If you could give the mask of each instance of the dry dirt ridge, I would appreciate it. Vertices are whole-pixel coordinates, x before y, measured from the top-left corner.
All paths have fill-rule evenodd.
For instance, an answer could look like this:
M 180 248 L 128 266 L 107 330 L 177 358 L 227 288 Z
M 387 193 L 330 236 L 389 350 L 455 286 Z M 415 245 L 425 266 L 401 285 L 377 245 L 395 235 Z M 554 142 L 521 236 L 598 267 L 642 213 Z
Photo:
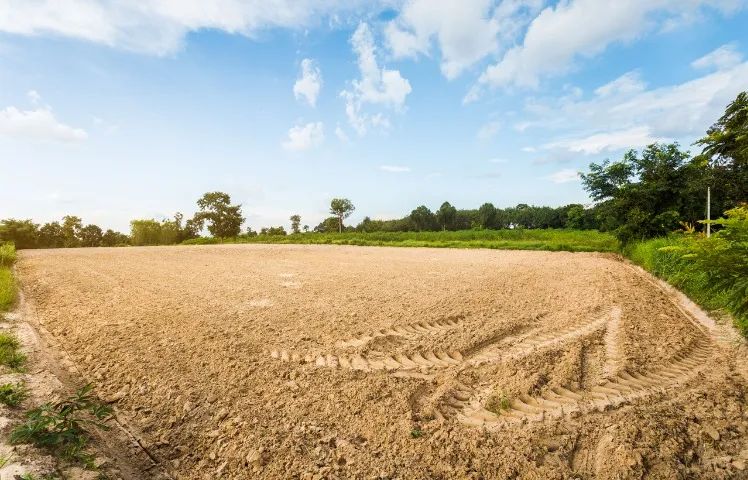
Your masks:
M 614 256 L 598 254 L 314 246 L 234 245 L 226 246 L 22 251 L 18 271 L 26 299 L 19 314 L 44 343 L 33 357 L 62 354 L 45 365 L 57 365 L 62 383 L 94 379 L 101 397 L 117 405 L 119 438 L 100 438 L 96 448 L 107 449 L 113 472 L 122 478 L 234 479 L 253 478 L 748 478 L 748 423 L 745 345 L 729 326 L 713 321 L 678 292 Z

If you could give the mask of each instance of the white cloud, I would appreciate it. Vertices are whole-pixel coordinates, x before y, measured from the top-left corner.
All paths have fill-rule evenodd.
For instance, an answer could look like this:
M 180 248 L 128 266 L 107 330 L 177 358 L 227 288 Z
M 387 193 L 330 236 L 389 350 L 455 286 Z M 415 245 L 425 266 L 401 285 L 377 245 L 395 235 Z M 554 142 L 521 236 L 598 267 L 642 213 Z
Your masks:
M 705 5 L 723 10 L 734 8 L 734 1 L 678 0 L 631 0 L 615 2 L 608 2 L 597 0 L 569 0 L 547 7 L 530 23 L 522 43 L 508 50 L 499 62 L 488 67 L 480 77 L 478 85 L 474 86 L 465 98 L 466 103 L 478 98 L 483 87 L 536 87 L 542 76 L 566 73 L 579 57 L 592 57 L 601 53 L 612 43 L 631 41 L 654 29 L 657 24 L 689 12 L 700 11 Z
M 525 108 L 530 128 L 538 128 L 545 132 L 555 133 L 559 139 L 547 142 L 545 148 L 561 148 L 583 153 L 595 153 L 645 145 L 656 140 L 676 140 L 688 146 L 695 138 L 702 136 L 708 127 L 723 113 L 726 106 L 742 91 L 748 89 L 748 61 L 709 73 L 682 83 L 647 89 L 642 82 L 621 81 L 621 78 L 634 78 L 630 73 L 598 89 L 593 97 L 569 101 L 555 98 L 529 100 Z M 611 88 L 612 84 L 623 85 L 635 85 L 635 88 Z
M 291 151 L 304 151 L 321 145 L 324 140 L 324 130 L 322 122 L 312 122 L 305 125 L 291 127 L 288 133 L 288 139 L 282 145 L 284 149 Z
M 399 70 L 390 70 L 379 66 L 376 56 L 376 50 L 372 33 L 366 23 L 361 23 L 352 36 L 351 43 L 358 58 L 358 66 L 360 73 L 360 79 L 351 81 L 351 89 L 341 92 L 341 97 L 346 101 L 346 114 L 353 128 L 361 135 L 365 134 L 369 127 L 389 127 L 389 120 L 382 113 L 370 114 L 364 111 L 364 105 L 379 105 L 399 110 L 403 108 L 406 98 L 412 90 L 409 81 L 401 76 Z
M 490 162 L 488 163 L 501 164 L 508 163 L 508 159 L 502 158 L 493 158 L 488 160 Z
M 47 141 L 48 140 L 64 142 L 76 142 L 85 140 L 89 135 L 83 129 L 71 127 L 62 123 L 57 120 L 49 107 L 38 108 L 24 111 L 11 106 L 0 111 L 0 136 L 4 136 Z
M 476 135 L 478 139 L 483 140 L 487 140 L 492 138 L 499 132 L 501 125 L 500 121 L 491 121 L 482 126 L 478 131 Z
M 414 57 L 420 55 L 429 55 L 433 43 L 437 44 L 441 53 L 441 68 L 443 75 L 449 79 L 455 78 L 467 68 L 488 55 L 496 53 L 502 44 L 513 40 L 520 29 L 537 11 L 542 4 L 542 0 L 506 0 L 497 4 L 492 0 L 410 0 L 405 3 L 398 17 L 385 27 L 386 41 L 395 58 Z
M 640 75 L 637 71 L 631 71 L 606 84 L 599 87 L 595 90 L 595 94 L 601 97 L 607 97 L 616 94 L 626 94 L 640 92 L 646 89 L 646 84 L 641 80 Z
M 733 44 L 727 44 L 718 48 L 704 56 L 692 62 L 691 66 L 698 69 L 704 69 L 715 68 L 719 70 L 729 68 L 739 64 L 742 60 L 742 56 Z
M 4 0 L 0 5 L 0 32 L 27 35 L 53 35 L 77 38 L 110 46 L 160 55 L 169 54 L 179 50 L 189 32 L 207 29 L 214 29 L 233 34 L 253 36 L 264 29 L 276 27 L 287 28 L 301 28 L 321 23 L 324 19 L 358 13 L 371 8 L 371 2 L 360 0 L 154 0 L 147 1 L 133 0 L 104 1 L 96 0 Z
M 27 92 L 27 96 L 32 105 L 38 105 L 41 101 L 42 98 L 40 94 L 35 90 L 31 90 Z
M 606 151 L 612 151 L 645 146 L 653 143 L 668 140 L 664 138 L 652 136 L 649 127 L 635 127 L 627 130 L 599 133 L 580 138 L 576 138 L 557 141 L 544 145 L 546 149 L 561 148 L 572 152 L 588 154 L 596 154 Z
M 380 165 L 379 169 L 386 172 L 395 173 L 401 173 L 410 172 L 411 168 L 406 166 L 386 165 Z
M 576 170 L 572 169 L 564 169 L 553 173 L 545 178 L 553 182 L 553 183 L 560 184 L 572 182 L 579 181 L 579 174 Z
M 350 140 L 348 136 L 342 128 L 338 125 L 337 125 L 335 130 L 335 134 L 338 139 L 342 142 L 344 143 L 348 143 L 351 141 Z
M 312 59 L 304 58 L 301 63 L 301 74 L 295 83 L 293 89 L 294 94 L 297 100 L 305 99 L 310 106 L 315 107 L 316 103 L 322 84 L 322 76 L 319 68 Z

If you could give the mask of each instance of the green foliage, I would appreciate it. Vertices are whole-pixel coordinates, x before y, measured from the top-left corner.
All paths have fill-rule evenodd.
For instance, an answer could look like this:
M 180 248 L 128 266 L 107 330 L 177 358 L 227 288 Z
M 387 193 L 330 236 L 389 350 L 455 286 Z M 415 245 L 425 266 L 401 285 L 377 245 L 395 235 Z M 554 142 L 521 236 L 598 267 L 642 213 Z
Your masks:
M 291 226 L 292 233 L 296 234 L 301 232 L 300 231 L 301 216 L 297 214 L 295 214 L 290 216 Z
M 23 220 L 18 220 L 10 218 L 0 221 L 0 242 L 11 242 L 19 249 L 35 248 L 37 244 L 38 226 L 29 219 Z
M 628 248 L 628 256 L 636 263 L 680 289 L 696 302 L 705 308 L 711 310 L 724 310 L 732 314 L 738 327 L 744 335 L 748 336 L 748 207 L 740 207 L 726 212 L 726 217 L 713 222 L 723 228 L 709 239 L 696 235 L 678 235 L 637 243 Z
M 283 226 L 279 226 L 277 227 L 271 227 L 267 228 L 265 227 L 260 230 L 259 235 L 264 236 L 283 236 L 288 235 Z
M 438 229 L 438 224 L 436 216 L 425 206 L 421 205 L 412 211 L 409 217 L 415 231 L 433 231 Z
M 417 439 L 422 437 L 424 433 L 420 428 L 415 428 L 411 430 L 410 434 L 411 438 Z
M 112 411 L 111 407 L 100 402 L 91 392 L 93 387 L 89 384 L 77 391 L 73 396 L 55 403 L 46 403 L 27 412 L 25 422 L 14 429 L 9 436 L 12 444 L 31 443 L 38 447 L 47 448 L 60 455 L 64 458 L 80 460 L 90 463 L 90 458 L 85 452 L 89 437 L 88 427 L 97 427 L 105 430 L 109 428 L 104 422 L 110 418 Z
M 200 245 L 222 243 L 268 243 L 291 244 L 319 244 L 377 246 L 453 248 L 480 248 L 526 250 L 573 251 L 596 251 L 613 252 L 618 251 L 618 242 L 612 235 L 592 230 L 583 231 L 546 229 L 538 230 L 516 229 L 502 230 L 474 230 L 423 232 L 360 232 L 352 231 L 340 233 L 311 233 L 303 235 L 277 236 L 262 235 L 254 237 L 242 236 L 231 239 L 199 238 L 183 242 L 188 245 Z
M 25 387 L 22 383 L 15 384 L 7 383 L 0 385 L 0 403 L 4 404 L 11 407 L 15 407 L 19 405 L 28 397 L 28 393 Z
M 0 267 L 9 267 L 14 264 L 17 258 L 15 246 L 13 243 L 0 243 Z
M 342 233 L 343 227 L 343 219 L 348 218 L 352 213 L 355 209 L 355 207 L 349 199 L 345 198 L 334 198 L 331 200 L 330 211 L 329 209 L 330 214 L 334 215 L 338 220 L 338 231 Z
M 20 346 L 19 342 L 15 336 L 11 334 L 2 332 L 4 333 L 0 333 L 0 364 L 8 367 L 15 371 L 20 371 L 22 368 L 26 360 L 26 356 L 22 353 L 18 351 Z
M 79 232 L 79 241 L 81 247 L 98 247 L 102 246 L 103 236 L 103 232 L 101 228 L 96 225 L 91 224 L 81 228 Z
M 244 222 L 241 210 L 241 205 L 231 205 L 231 200 L 228 194 L 221 192 L 207 192 L 197 202 L 199 210 L 193 217 L 193 224 L 197 227 L 196 232 L 202 229 L 207 222 L 207 228 L 213 237 L 227 238 L 239 236 L 241 230 L 241 226 Z
M 14 278 L 11 270 L 7 267 L 0 266 L 0 312 L 9 310 L 14 303 L 16 296 L 16 287 Z
M 437 223 L 442 230 L 454 230 L 455 224 L 457 213 L 457 209 L 448 202 L 445 201 L 440 207 L 436 214 Z

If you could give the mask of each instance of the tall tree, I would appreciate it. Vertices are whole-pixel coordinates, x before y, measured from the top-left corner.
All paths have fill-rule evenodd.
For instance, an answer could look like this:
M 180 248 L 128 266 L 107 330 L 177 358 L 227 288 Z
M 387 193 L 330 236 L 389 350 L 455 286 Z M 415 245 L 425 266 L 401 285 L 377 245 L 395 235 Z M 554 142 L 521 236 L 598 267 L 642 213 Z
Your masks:
M 436 213 L 436 217 L 439 225 L 443 230 L 453 230 L 457 214 L 457 209 L 448 202 L 445 201 L 440 207 Z
M 426 231 L 435 230 L 437 224 L 436 217 L 426 206 L 422 205 L 412 211 L 410 215 L 410 219 L 416 231 Z
M 102 245 L 102 241 L 103 235 L 102 229 L 96 225 L 91 224 L 81 228 L 80 233 L 80 246 L 85 247 L 98 247 Z
M 479 207 L 478 211 L 478 215 L 479 221 L 481 228 L 487 229 L 494 228 L 496 219 L 497 210 L 493 204 L 489 203 L 485 203 Z
M 349 217 L 355 209 L 354 205 L 352 203 L 349 199 L 345 198 L 333 198 L 331 201 L 330 214 L 335 215 L 338 220 L 338 231 L 342 233 L 343 225 L 343 219 Z
M 291 226 L 292 233 L 296 234 L 300 233 L 300 230 L 301 216 L 297 214 L 295 214 L 290 216 Z
M 212 236 L 222 238 L 235 237 L 239 235 L 241 231 L 241 226 L 245 219 L 242 216 L 241 205 L 231 205 L 231 200 L 228 194 L 221 192 L 208 192 L 201 197 L 197 202 L 198 206 L 200 210 L 194 215 L 194 222 L 201 230 L 207 222 L 207 228 Z
M 39 229 L 38 246 L 42 248 L 60 248 L 64 246 L 65 240 L 65 233 L 62 226 L 59 222 L 56 221 L 52 222 L 46 223 Z
M 35 248 L 37 245 L 38 225 L 33 223 L 31 219 L 23 220 L 11 219 L 0 220 L 0 241 L 4 242 L 6 241 L 14 243 L 17 249 Z
M 63 217 L 63 221 L 62 225 L 64 238 L 65 238 L 63 246 L 68 248 L 80 246 L 80 231 L 83 227 L 81 217 L 68 215 Z

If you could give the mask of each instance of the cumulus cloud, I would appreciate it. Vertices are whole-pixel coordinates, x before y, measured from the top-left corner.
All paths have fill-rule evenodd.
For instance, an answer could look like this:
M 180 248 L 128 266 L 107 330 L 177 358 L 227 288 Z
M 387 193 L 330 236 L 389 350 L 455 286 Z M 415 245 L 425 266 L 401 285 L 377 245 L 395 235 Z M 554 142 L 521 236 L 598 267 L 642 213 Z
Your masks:
M 301 63 L 301 69 L 300 76 L 295 83 L 293 89 L 294 94 L 297 100 L 304 99 L 310 106 L 315 107 L 316 103 L 322 84 L 322 76 L 319 68 L 312 59 L 304 58 Z
M 324 19 L 343 16 L 371 8 L 371 3 L 363 0 L 220 0 L 214 1 L 192 0 L 122 0 L 118 1 L 96 0 L 4 0 L 0 5 L 0 32 L 28 35 L 49 34 L 77 38 L 110 46 L 160 55 L 172 53 L 180 49 L 188 32 L 209 29 L 221 30 L 228 33 L 252 36 L 266 28 L 301 28 L 319 23 Z
M 488 55 L 496 53 L 502 44 L 514 38 L 520 29 L 537 11 L 542 4 L 542 0 L 506 0 L 498 4 L 493 0 L 409 0 L 404 6 L 396 19 L 388 23 L 385 29 L 386 41 L 395 58 L 415 57 L 419 55 L 429 55 L 432 49 L 432 43 L 438 45 L 441 55 L 441 68 L 443 75 L 452 80 L 467 68 Z
M 0 136 L 47 141 L 72 142 L 78 142 L 87 139 L 88 135 L 85 130 L 69 126 L 58 121 L 49 107 L 43 107 L 30 110 L 20 110 L 12 105 L 0 111 Z
M 560 184 L 578 181 L 580 180 L 579 174 L 576 170 L 572 169 L 565 169 L 558 171 L 551 174 L 546 177 L 545 178 L 556 184 Z
M 742 59 L 742 55 L 737 50 L 736 46 L 733 44 L 727 44 L 718 48 L 704 56 L 692 62 L 691 66 L 698 69 L 704 69 L 715 68 L 719 70 L 729 68 L 741 63 Z
M 664 25 L 667 20 L 708 7 L 726 11 L 735 8 L 735 2 L 730 0 L 716 1 L 696 0 L 631 0 L 623 2 L 605 2 L 597 0 L 570 0 L 546 7 L 531 22 L 521 44 L 510 48 L 498 62 L 488 67 L 465 98 L 466 102 L 476 100 L 484 87 L 536 87 L 542 76 L 566 73 L 578 58 L 592 57 L 601 53 L 612 43 L 631 41 L 655 29 L 656 25 Z
M 346 101 L 346 114 L 351 125 L 360 135 L 365 134 L 369 127 L 389 127 L 389 119 L 382 113 L 366 113 L 363 108 L 367 105 L 381 106 L 400 110 L 404 106 L 406 98 L 412 90 L 409 81 L 403 77 L 398 70 L 391 70 L 379 66 L 376 55 L 376 49 L 373 36 L 369 27 L 366 23 L 360 23 L 351 39 L 353 50 L 357 56 L 360 78 L 351 82 L 351 88 L 341 92 L 341 97 Z
M 573 100 L 552 98 L 529 100 L 525 107 L 529 128 L 538 128 L 545 132 L 555 132 L 557 139 L 549 141 L 543 146 L 547 151 L 562 150 L 588 154 L 592 154 L 645 145 L 656 141 L 677 140 L 684 144 L 690 144 L 694 138 L 701 136 L 739 92 L 748 89 L 748 61 L 721 68 L 683 83 L 650 88 L 634 74 L 630 72 L 595 90 L 595 94 L 590 97 Z
M 410 172 L 411 168 L 406 166 L 386 165 L 382 165 L 378 168 L 383 171 L 393 173 L 403 173 Z
M 287 140 L 282 144 L 283 148 L 289 151 L 301 151 L 308 150 L 312 148 L 320 146 L 324 140 L 324 130 L 322 122 L 311 122 L 304 125 L 294 126 L 289 130 Z

